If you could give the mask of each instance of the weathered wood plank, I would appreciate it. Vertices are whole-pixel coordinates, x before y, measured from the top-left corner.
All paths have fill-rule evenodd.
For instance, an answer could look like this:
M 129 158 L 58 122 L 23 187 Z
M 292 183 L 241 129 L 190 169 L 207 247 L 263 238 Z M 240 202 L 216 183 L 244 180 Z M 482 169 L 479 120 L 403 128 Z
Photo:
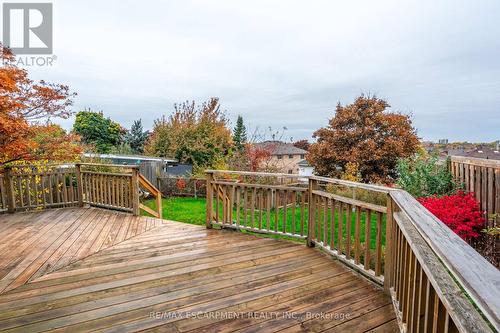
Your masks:
M 444 224 L 422 206 L 410 195 L 403 191 L 396 191 L 391 193 L 391 195 L 397 205 L 408 217 L 430 247 L 439 257 L 446 266 L 465 289 L 470 296 L 488 318 L 491 323 L 500 328 L 500 287 L 500 275 L 497 269 L 488 262 L 484 258 Z
M 73 223 L 75 230 L 56 237 L 62 244 L 52 243 L 51 251 L 55 257 L 49 257 L 47 263 L 59 258 L 73 257 L 75 253 L 94 254 L 64 267 L 59 271 L 42 275 L 29 283 L 0 296 L 0 328 L 14 331 L 69 330 L 98 330 L 123 331 L 143 329 L 156 329 L 166 331 L 174 328 L 181 331 L 212 329 L 222 331 L 245 328 L 251 331 L 263 325 L 271 330 L 292 329 L 303 322 L 313 326 L 316 320 L 289 321 L 281 320 L 226 322 L 219 320 L 200 321 L 192 320 L 176 320 L 158 321 L 147 314 L 152 311 L 161 311 L 166 308 L 176 311 L 235 311 L 239 309 L 317 311 L 332 312 L 346 308 L 362 315 L 371 313 L 366 308 L 388 304 L 388 299 L 381 290 L 353 274 L 344 266 L 332 260 L 322 253 L 299 244 L 226 231 L 208 230 L 202 227 L 171 222 L 159 225 L 158 220 L 98 209 L 75 209 L 75 211 L 99 212 L 104 215 L 85 216 Z M 259 211 L 267 211 L 267 202 L 271 203 L 271 197 L 260 195 L 255 198 Z M 322 221 L 326 218 L 333 204 L 326 199 L 322 211 Z M 391 308 L 387 308 L 386 322 L 390 322 L 395 316 Z M 372 325 L 365 324 L 367 328 L 374 328 L 384 323 L 370 318 Z M 322 240 L 326 242 L 327 233 L 325 229 L 328 219 L 322 227 Z M 334 328 L 326 324 L 325 329 Z M 378 319 L 383 317 L 376 312 Z

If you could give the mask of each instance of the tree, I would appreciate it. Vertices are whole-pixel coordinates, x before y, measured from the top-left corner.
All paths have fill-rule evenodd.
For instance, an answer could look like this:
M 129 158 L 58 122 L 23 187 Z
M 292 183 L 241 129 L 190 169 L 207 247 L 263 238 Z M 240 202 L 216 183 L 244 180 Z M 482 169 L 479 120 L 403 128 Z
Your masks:
M 82 137 L 82 141 L 86 144 L 94 146 L 97 153 L 109 153 L 113 147 L 120 145 L 125 131 L 118 123 L 113 121 L 109 118 L 105 118 L 102 112 L 94 112 L 89 109 L 77 113 L 74 125 L 73 126 L 73 132 L 80 135 Z
M 245 149 L 245 145 L 247 141 L 247 133 L 246 128 L 244 124 L 243 119 L 241 115 L 239 115 L 237 119 L 237 122 L 233 132 L 233 138 L 234 144 L 236 149 L 241 152 Z
M 39 160 L 60 161 L 74 161 L 79 159 L 83 151 L 83 147 L 80 143 L 80 137 L 73 133 L 68 133 L 60 126 L 56 124 L 48 123 L 44 125 L 32 125 L 33 140 L 36 142 L 37 146 L 33 153 Z
M 3 65 L 0 69 L 0 165 L 20 160 L 30 160 L 37 159 L 36 151 L 40 144 L 33 139 L 34 133 L 31 125 L 33 121 L 55 117 L 68 118 L 71 114 L 69 108 L 72 104 L 72 98 L 77 94 L 70 91 L 68 86 L 59 84 L 48 83 L 44 81 L 35 82 L 30 79 L 26 70 L 17 67 L 15 57 L 9 48 L 0 43 L 0 60 Z
M 396 176 L 396 164 L 399 158 L 408 157 L 415 153 L 419 145 L 419 141 L 409 116 L 394 112 L 386 112 L 389 106 L 387 102 L 374 96 L 368 96 L 360 95 L 353 104 L 343 106 L 338 103 L 335 116 L 329 122 L 329 126 L 318 130 L 314 134 L 318 142 L 311 144 L 307 158 L 309 162 L 315 169 L 316 173 L 326 176 L 339 177 L 345 169 L 347 163 L 356 163 L 362 180 L 366 182 L 373 182 L 392 183 Z
M 138 154 L 142 154 L 144 151 L 144 145 L 149 135 L 149 131 L 144 131 L 143 128 L 141 119 L 134 121 L 134 122 L 129 132 L 125 136 L 125 141 L 130 147 L 134 153 Z
M 300 140 L 293 143 L 294 146 L 301 149 L 308 151 L 310 147 L 310 144 L 308 140 L 306 139 L 302 139 L 304 140 Z
M 218 98 L 211 98 L 210 100 L 200 105 L 196 105 L 194 101 L 174 105 L 174 113 L 167 118 L 163 117 L 155 121 L 152 133 L 147 142 L 145 148 L 146 154 L 164 157 L 173 157 L 184 163 L 191 163 L 196 168 L 203 168 L 213 166 L 225 159 L 233 144 L 231 135 L 231 131 L 228 127 L 228 120 L 222 110 L 221 112 Z

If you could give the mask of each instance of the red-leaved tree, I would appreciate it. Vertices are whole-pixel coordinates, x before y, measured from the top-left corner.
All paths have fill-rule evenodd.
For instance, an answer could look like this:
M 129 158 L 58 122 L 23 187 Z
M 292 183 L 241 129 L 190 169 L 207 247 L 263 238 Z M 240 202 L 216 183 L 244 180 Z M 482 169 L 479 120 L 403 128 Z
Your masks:
M 395 112 L 388 111 L 389 104 L 385 101 L 376 97 L 360 95 L 352 104 L 343 106 L 339 104 L 336 109 L 335 115 L 329 122 L 328 126 L 318 130 L 313 134 L 317 139 L 316 143 L 311 144 L 307 158 L 310 164 L 314 166 L 316 174 L 340 178 L 349 163 L 357 165 L 362 181 L 366 182 L 385 183 L 392 183 L 396 176 L 396 164 L 399 158 L 408 157 L 415 153 L 420 143 L 409 116 Z
M 31 126 L 33 121 L 46 120 L 55 117 L 68 118 L 72 112 L 68 109 L 72 104 L 72 98 L 77 94 L 69 91 L 69 87 L 65 85 L 49 83 L 42 81 L 36 82 L 30 79 L 27 70 L 17 67 L 14 54 L 0 42 L 0 60 L 2 64 L 0 71 L 0 165 L 19 160 L 37 159 L 37 150 L 41 144 L 34 139 L 40 132 L 41 128 Z M 55 128 L 50 126 L 42 131 L 46 134 Z M 73 140 L 69 138 L 59 142 L 66 143 Z

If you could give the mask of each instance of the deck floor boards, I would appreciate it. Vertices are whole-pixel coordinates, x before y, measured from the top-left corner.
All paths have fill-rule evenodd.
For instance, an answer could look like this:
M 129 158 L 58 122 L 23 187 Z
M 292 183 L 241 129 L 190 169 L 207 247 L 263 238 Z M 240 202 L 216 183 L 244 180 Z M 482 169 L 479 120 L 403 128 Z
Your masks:
M 319 251 L 307 248 L 302 244 L 260 237 L 227 230 L 209 230 L 199 226 L 130 215 L 96 208 L 69 208 L 32 213 L 0 215 L 1 245 L 10 251 L 11 245 L 20 247 L 0 256 L 0 284 L 5 287 L 0 294 L 0 332 L 85 332 L 89 331 L 110 332 L 148 331 L 153 332 L 354 332 L 397 332 L 398 327 L 391 301 L 379 288 Z

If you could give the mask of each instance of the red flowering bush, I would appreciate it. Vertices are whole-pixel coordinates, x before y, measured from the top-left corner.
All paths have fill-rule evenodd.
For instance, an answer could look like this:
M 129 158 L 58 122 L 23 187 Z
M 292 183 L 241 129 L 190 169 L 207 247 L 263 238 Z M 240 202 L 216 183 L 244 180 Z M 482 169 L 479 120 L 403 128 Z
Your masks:
M 418 201 L 463 239 L 468 241 L 475 238 L 479 237 L 481 229 L 484 227 L 485 219 L 478 203 L 472 193 L 466 193 L 462 191 L 458 191 L 456 194 L 437 197 L 429 197 L 419 198 Z
M 186 181 L 184 179 L 180 178 L 176 181 L 176 185 L 177 189 L 181 191 L 185 189 L 186 187 Z

